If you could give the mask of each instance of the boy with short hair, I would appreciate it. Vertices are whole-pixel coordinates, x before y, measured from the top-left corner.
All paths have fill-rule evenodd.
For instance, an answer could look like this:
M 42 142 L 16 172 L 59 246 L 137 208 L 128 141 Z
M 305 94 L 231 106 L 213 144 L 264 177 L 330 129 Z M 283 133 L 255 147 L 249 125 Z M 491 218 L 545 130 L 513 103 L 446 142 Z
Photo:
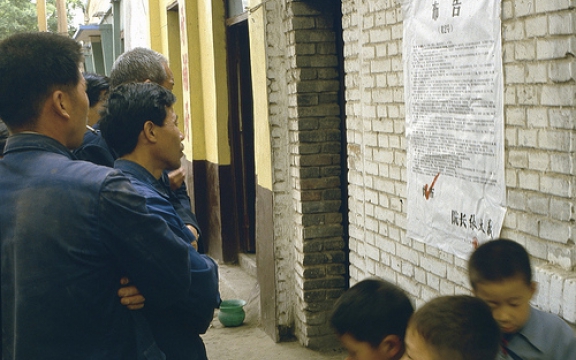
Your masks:
M 576 338 L 571 328 L 561 319 L 555 315 L 535 309 L 529 303 L 536 291 L 536 284 L 532 279 L 532 272 L 529 256 L 524 247 L 513 241 L 506 239 L 497 239 L 483 244 L 473 253 L 469 261 L 469 276 L 474 295 L 483 300 L 491 307 L 493 316 L 499 325 L 503 335 L 500 358 L 504 359 L 563 360 L 576 360 Z
M 330 321 L 344 347 L 348 350 L 347 360 L 397 360 L 401 358 L 404 351 L 404 338 L 408 321 L 414 310 L 413 305 L 403 290 L 393 284 L 377 278 L 371 278 L 359 282 L 346 291 L 336 302 Z
M 500 333 L 497 324 L 491 315 L 490 307 L 480 299 L 465 295 L 445 296 L 434 299 L 424 305 L 414 313 L 410 320 L 406 334 L 406 350 L 403 360 L 494 360 L 498 354 Z

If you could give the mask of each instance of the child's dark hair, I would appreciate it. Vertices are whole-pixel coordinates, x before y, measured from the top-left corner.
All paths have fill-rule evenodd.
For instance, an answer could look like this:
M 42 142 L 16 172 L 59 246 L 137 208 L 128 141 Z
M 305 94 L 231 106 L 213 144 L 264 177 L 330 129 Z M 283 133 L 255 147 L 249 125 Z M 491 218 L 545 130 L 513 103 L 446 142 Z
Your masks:
M 429 345 L 433 347 L 433 351 L 440 359 L 463 360 L 492 360 L 496 358 L 499 349 L 500 337 L 499 327 L 492 315 L 490 307 L 481 299 L 465 295 L 445 296 L 434 299 L 424 305 L 414 313 L 409 324 L 411 334 L 413 330 Z
M 387 335 L 396 335 L 403 341 L 408 321 L 414 310 L 413 305 L 403 290 L 393 284 L 380 279 L 371 278 L 361 281 L 346 291 L 336 302 L 330 320 L 332 326 L 338 335 L 349 334 L 359 341 L 367 342 L 376 348 Z
M 470 258 L 468 266 L 469 277 L 472 287 L 475 288 L 476 284 L 484 282 L 497 282 L 519 276 L 521 276 L 528 286 L 532 281 L 532 273 L 529 256 L 527 252 L 523 246 L 511 240 L 501 238 L 487 242 L 478 247 L 473 253 Z

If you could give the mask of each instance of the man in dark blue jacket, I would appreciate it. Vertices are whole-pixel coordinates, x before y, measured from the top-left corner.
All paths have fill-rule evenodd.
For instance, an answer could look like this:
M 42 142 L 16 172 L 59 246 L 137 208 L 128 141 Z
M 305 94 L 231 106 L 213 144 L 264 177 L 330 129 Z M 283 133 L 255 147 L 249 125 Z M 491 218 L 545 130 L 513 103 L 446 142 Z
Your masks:
M 162 54 L 147 48 L 138 47 L 122 53 L 113 64 L 110 76 L 110 88 L 116 87 L 121 84 L 135 82 L 150 82 L 158 84 L 171 91 L 174 86 L 174 77 L 167 60 Z M 171 201 L 180 217 L 198 240 L 201 234 L 196 215 L 192 212 L 190 200 L 184 180 L 184 170 L 180 167 L 165 169 L 162 175 L 161 182 L 166 188 Z M 100 121 L 85 133 L 83 144 L 73 152 L 77 158 L 105 166 L 114 167 L 114 161 L 118 156 L 106 143 L 100 133 Z M 198 250 L 197 240 L 192 245 Z
M 21 33 L 0 41 L 0 116 L 13 134 L 8 139 L 3 157 L 0 161 L 0 231 L 2 359 L 164 359 L 164 355 L 146 335 L 146 322 L 140 311 L 130 311 L 119 299 L 120 278 L 128 277 L 146 299 L 146 306 L 162 309 L 185 300 L 190 293 L 191 271 L 206 269 L 206 264 L 191 261 L 191 245 L 175 234 L 161 217 L 147 211 L 145 198 L 140 195 L 120 171 L 75 160 L 69 150 L 81 145 L 85 129 L 88 106 L 84 80 L 78 68 L 83 58 L 80 44 L 64 36 L 48 33 Z
M 146 198 L 146 205 L 149 211 L 164 218 L 174 233 L 190 242 L 194 241 L 195 237 L 180 217 L 170 201 L 170 195 L 160 181 L 164 168 L 179 168 L 183 149 L 182 143 L 183 137 L 177 125 L 178 118 L 172 107 L 176 100 L 173 94 L 161 86 L 153 83 L 132 83 L 118 86 L 110 93 L 106 112 L 100 122 L 102 134 L 107 143 L 119 157 L 115 163 L 115 168 L 122 170 L 130 179 L 135 188 Z M 188 299 L 178 303 L 165 310 L 147 305 L 144 309 L 159 347 L 166 355 L 168 360 L 207 360 L 206 351 L 199 335 L 206 331 L 212 319 L 214 310 L 219 305 L 218 278 L 217 266 L 212 259 L 193 250 L 190 258 L 206 262 L 207 269 L 194 272 Z

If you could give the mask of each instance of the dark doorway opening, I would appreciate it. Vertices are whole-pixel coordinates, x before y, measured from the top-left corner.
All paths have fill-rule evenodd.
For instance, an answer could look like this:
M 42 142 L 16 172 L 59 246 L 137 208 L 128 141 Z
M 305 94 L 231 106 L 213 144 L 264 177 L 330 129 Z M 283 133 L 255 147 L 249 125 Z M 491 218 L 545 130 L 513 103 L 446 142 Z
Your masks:
M 236 17 L 237 22 L 229 19 L 227 28 L 229 96 L 229 136 L 232 155 L 231 160 L 234 189 L 234 197 L 236 233 L 240 252 L 256 253 L 255 240 L 255 185 L 254 132 L 252 87 L 250 63 L 250 49 L 247 17 Z

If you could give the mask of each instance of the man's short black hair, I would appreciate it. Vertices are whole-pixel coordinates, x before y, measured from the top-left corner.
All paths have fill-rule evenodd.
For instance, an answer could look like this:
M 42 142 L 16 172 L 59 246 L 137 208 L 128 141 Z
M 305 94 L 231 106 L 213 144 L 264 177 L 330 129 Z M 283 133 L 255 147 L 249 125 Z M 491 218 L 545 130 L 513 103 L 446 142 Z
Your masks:
M 339 336 L 349 334 L 359 341 L 367 342 L 377 348 L 387 335 L 396 335 L 403 341 L 408 321 L 414 310 L 413 305 L 403 290 L 393 284 L 381 279 L 370 278 L 359 282 L 346 291 L 336 302 L 330 320 L 331 325 Z
M 102 91 L 108 92 L 110 87 L 109 78 L 106 76 L 94 73 L 86 72 L 83 75 L 86 81 L 86 91 L 89 101 L 89 106 L 93 107 L 100 101 Z
M 146 122 L 150 121 L 159 126 L 163 126 L 167 113 L 167 108 L 175 104 L 176 98 L 170 91 L 155 83 L 131 83 L 118 86 L 110 92 L 105 112 L 100 121 L 100 127 L 102 135 L 109 146 L 121 157 L 132 152 L 136 147 L 139 135 L 143 129 Z
M 70 90 L 78 84 L 80 80 L 79 66 L 83 58 L 80 44 L 68 37 L 52 33 L 42 32 L 34 33 L 19 33 L 11 36 L 0 42 L 0 116 L 10 130 L 21 129 L 34 125 L 40 113 L 42 104 L 54 90 Z
M 481 299 L 466 295 L 458 295 L 456 296 L 445 296 L 436 298 L 430 301 L 417 310 L 410 320 L 409 327 L 410 332 L 414 331 L 429 345 L 433 348 L 433 352 L 441 359 L 466 360 L 494 360 L 498 353 L 500 342 L 500 332 L 499 327 L 492 315 L 490 307 Z
M 478 247 L 472 254 L 469 260 L 468 267 L 469 277 L 472 287 L 476 289 L 476 284 L 484 282 L 500 282 L 504 280 L 520 276 L 526 284 L 530 285 L 532 281 L 532 273 L 529 255 L 523 246 L 516 242 L 511 240 L 501 238 L 495 240 L 489 241 Z

